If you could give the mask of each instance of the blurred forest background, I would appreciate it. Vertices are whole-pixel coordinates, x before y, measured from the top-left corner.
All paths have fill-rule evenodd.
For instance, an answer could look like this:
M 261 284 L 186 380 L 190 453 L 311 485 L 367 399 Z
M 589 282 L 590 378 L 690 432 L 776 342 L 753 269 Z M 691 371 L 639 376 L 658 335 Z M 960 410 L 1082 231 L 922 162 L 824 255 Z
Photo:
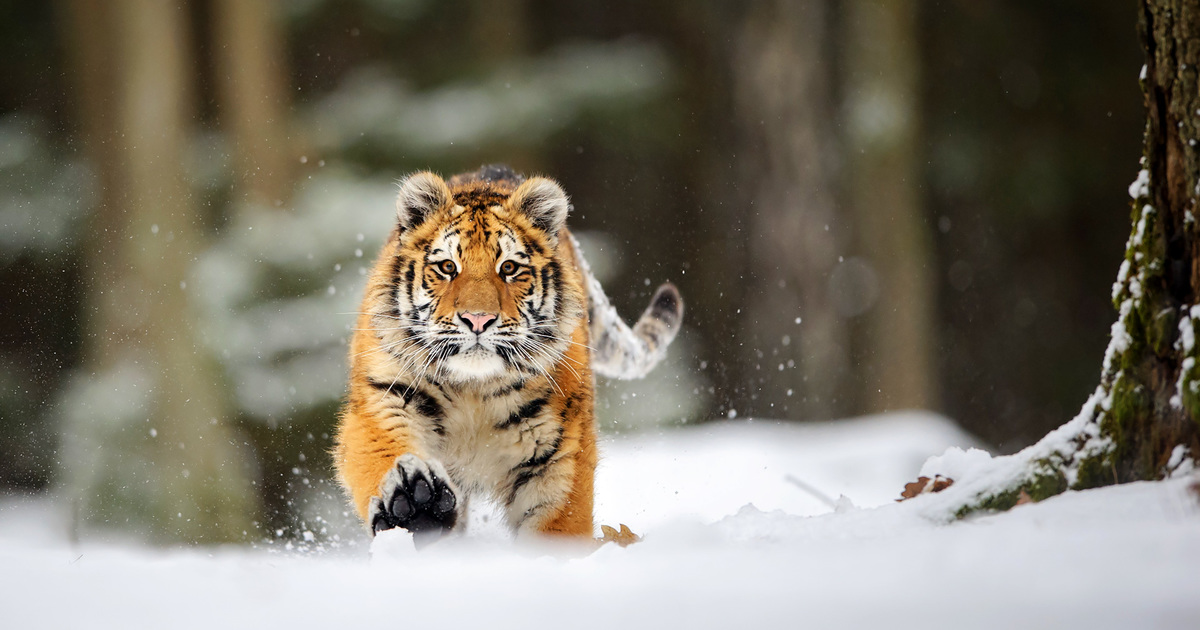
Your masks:
M 661 281 L 675 281 L 688 301 L 685 329 L 665 364 L 646 382 L 603 383 L 599 413 L 608 433 L 741 418 L 824 420 L 909 407 L 939 410 L 1002 452 L 1014 452 L 1070 418 L 1095 385 L 1113 311 L 1109 293 L 1129 230 L 1127 186 L 1136 173 L 1143 125 L 1135 6 L 1124 1 L 834 0 L 693 1 L 475 0 L 60 0 L 53 2 L 0 1 L 0 376 L 0 491 L 57 491 L 72 504 L 79 530 L 117 529 L 151 541 L 212 541 L 337 534 L 342 498 L 329 481 L 330 432 L 344 384 L 345 346 L 365 272 L 392 223 L 395 179 L 418 168 L 451 174 L 495 161 L 556 177 L 575 200 L 572 224 L 616 306 L 632 321 Z

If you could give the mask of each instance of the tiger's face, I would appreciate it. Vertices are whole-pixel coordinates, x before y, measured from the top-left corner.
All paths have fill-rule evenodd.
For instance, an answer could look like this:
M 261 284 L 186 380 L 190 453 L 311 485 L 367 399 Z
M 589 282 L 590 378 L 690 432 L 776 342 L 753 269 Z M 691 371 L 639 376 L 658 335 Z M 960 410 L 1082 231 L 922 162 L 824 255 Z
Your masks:
M 543 178 L 532 178 L 514 189 L 491 182 L 475 182 L 452 192 L 443 180 L 429 173 L 418 173 L 403 181 L 397 204 L 401 239 L 395 267 L 395 293 L 400 335 L 407 341 L 399 358 L 418 376 L 457 382 L 486 381 L 516 372 L 527 374 L 547 371 L 564 353 L 572 329 L 582 313 L 582 297 L 564 286 L 562 266 L 556 257 L 557 239 L 570 204 L 558 184 Z

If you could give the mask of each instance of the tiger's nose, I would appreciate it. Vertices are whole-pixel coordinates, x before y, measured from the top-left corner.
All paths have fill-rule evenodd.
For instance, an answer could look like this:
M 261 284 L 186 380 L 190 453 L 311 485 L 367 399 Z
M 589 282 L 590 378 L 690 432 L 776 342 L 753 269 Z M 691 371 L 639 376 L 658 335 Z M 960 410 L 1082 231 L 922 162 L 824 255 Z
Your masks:
M 482 313 L 460 312 L 459 316 L 468 326 L 474 333 L 481 333 L 485 331 L 487 327 L 497 319 L 497 314 L 491 313 Z

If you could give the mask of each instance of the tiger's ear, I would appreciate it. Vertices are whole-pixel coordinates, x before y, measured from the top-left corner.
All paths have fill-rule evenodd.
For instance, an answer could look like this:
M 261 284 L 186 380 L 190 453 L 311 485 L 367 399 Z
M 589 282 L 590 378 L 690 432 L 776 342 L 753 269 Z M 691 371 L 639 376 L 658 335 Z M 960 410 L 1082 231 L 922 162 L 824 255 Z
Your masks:
M 421 224 L 432 214 L 450 205 L 452 201 L 451 191 L 443 179 L 427 170 L 409 175 L 400 181 L 396 203 L 397 217 L 402 230 L 408 230 Z
M 508 202 L 510 207 L 526 215 L 536 227 L 545 231 L 552 239 L 556 238 L 559 231 L 565 224 L 570 207 L 569 199 L 561 187 L 553 180 L 541 177 L 535 177 L 527 180 L 514 191 Z

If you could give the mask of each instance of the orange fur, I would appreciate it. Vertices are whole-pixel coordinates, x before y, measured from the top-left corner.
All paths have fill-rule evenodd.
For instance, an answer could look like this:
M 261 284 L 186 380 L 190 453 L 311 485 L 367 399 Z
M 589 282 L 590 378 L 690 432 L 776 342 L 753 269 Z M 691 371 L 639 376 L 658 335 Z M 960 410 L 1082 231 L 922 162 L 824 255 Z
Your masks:
M 576 413 L 569 415 L 564 435 L 574 459 L 570 490 L 566 501 L 555 515 L 541 526 L 543 533 L 579 536 L 591 536 L 593 532 L 594 474 L 598 459 L 593 407 L 594 401 L 592 387 L 585 390 L 581 389 L 577 399 L 564 398 L 563 405 L 573 404 L 577 406 Z M 577 360 L 584 365 L 590 378 L 590 368 L 586 367 L 586 349 L 576 344 L 568 354 L 568 362 L 572 363 Z M 577 343 L 586 344 L 587 336 L 584 327 L 576 328 L 575 339 Z

